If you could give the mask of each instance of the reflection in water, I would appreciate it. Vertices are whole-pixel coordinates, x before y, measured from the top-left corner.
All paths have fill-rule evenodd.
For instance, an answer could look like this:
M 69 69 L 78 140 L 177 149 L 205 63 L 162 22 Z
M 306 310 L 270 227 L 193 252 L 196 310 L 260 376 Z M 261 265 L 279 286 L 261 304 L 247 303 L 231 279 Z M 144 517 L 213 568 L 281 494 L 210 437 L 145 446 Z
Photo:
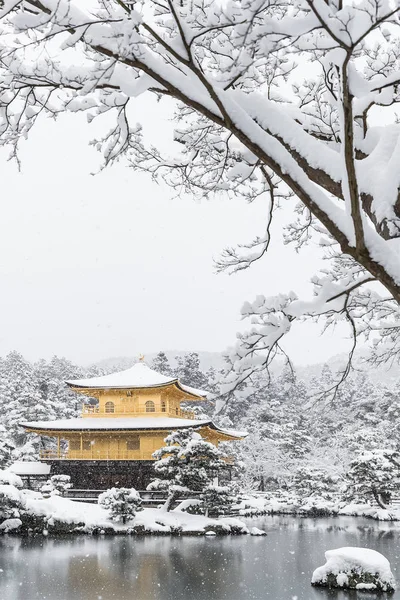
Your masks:
M 344 592 L 310 587 L 310 579 L 313 569 L 324 563 L 324 553 L 326 549 L 349 545 L 369 547 L 381 552 L 390 559 L 395 575 L 399 557 L 397 546 L 400 524 L 392 523 L 377 523 L 354 518 L 322 519 L 298 519 L 290 517 L 263 517 L 250 524 L 268 530 L 268 537 L 239 536 L 235 537 L 92 537 L 88 536 L 48 538 L 24 538 L 5 536 L 0 538 L 0 600 L 262 600 L 377 600 L 377 595 L 366 592 Z M 399 592 L 390 599 L 400 600 Z M 382 594 L 378 599 L 383 600 L 388 597 Z

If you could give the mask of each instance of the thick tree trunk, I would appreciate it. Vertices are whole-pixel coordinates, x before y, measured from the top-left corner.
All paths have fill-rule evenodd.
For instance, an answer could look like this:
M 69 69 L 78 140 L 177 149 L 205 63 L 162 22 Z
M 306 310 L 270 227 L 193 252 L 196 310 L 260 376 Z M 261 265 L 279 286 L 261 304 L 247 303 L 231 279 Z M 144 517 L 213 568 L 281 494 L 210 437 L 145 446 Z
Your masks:
M 178 492 L 174 491 L 168 497 L 163 507 L 163 511 L 164 509 L 167 513 L 168 512 L 171 510 L 172 510 L 173 505 L 177 498 L 178 498 L 179 494 Z
M 388 507 L 383 503 L 380 494 L 376 491 L 378 490 L 373 489 L 372 492 L 375 500 L 380 508 L 387 510 Z

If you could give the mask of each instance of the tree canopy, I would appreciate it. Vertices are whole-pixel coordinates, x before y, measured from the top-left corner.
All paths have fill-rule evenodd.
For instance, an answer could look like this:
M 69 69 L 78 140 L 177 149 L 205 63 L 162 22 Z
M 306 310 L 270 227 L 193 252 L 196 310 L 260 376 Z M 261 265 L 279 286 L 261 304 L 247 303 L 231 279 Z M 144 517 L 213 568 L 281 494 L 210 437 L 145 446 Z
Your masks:
M 0 13 L 0 140 L 18 161 L 18 145 L 43 113 L 55 116 L 64 111 L 86 112 L 90 121 L 108 114 L 109 129 L 94 144 L 103 153 L 105 166 L 121 159 L 180 190 L 199 195 L 222 193 L 265 202 L 265 224 L 255 240 L 225 251 L 218 268 L 244 270 L 267 253 L 277 206 L 287 206 L 294 216 L 282 236 L 298 248 L 312 239 L 325 249 L 326 267 L 314 277 L 315 298 L 305 302 L 289 291 L 271 299 L 261 296 L 243 306 L 242 314 L 252 323 L 229 354 L 232 374 L 227 380 L 227 391 L 267 367 L 277 353 L 285 354 L 280 341 L 298 319 L 323 319 L 327 327 L 340 319 L 347 321 L 354 341 L 349 357 L 350 362 L 358 335 L 374 342 L 374 361 L 386 361 L 398 358 L 400 279 L 399 252 L 400 216 L 399 124 L 394 110 L 399 100 L 400 67 L 399 6 L 396 0 L 233 0 L 222 2 L 211 0 L 94 0 L 86 3 L 76 0 L 5 0 Z M 166 156 L 160 148 L 148 146 L 132 106 L 135 97 L 146 92 L 176 100 L 174 149 Z

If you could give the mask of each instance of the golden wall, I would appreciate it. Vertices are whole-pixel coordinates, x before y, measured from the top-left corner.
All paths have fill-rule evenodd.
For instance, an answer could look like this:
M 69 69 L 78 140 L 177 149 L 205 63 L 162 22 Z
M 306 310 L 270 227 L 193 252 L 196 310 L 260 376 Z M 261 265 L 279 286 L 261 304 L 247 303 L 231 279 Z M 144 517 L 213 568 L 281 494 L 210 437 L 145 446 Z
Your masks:
M 68 459 L 105 460 L 109 459 L 112 460 L 153 460 L 152 453 L 163 446 L 167 432 L 145 432 L 135 433 L 131 432 L 123 433 L 112 433 L 108 432 L 103 434 L 97 432 L 93 434 L 85 433 L 81 436 L 78 434 L 70 434 L 62 437 L 68 441 Z

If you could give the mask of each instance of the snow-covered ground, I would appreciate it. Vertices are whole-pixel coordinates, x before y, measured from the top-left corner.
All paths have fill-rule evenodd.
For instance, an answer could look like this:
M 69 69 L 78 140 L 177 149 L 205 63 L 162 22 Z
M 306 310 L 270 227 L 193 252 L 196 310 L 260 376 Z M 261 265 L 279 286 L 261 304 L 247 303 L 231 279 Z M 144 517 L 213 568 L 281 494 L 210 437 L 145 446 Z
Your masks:
M 333 501 L 315 496 L 303 499 L 293 494 L 285 494 L 275 498 L 273 494 L 257 495 L 246 495 L 234 508 L 239 516 L 244 516 L 268 514 L 289 514 L 301 516 L 360 516 L 383 521 L 396 521 L 400 520 L 400 510 L 396 508 L 384 509 L 367 504 L 346 503 L 342 501 Z
M 220 534 L 247 534 L 260 535 L 260 533 L 249 531 L 246 525 L 237 518 L 224 518 L 212 519 L 202 515 L 192 515 L 182 510 L 184 503 L 169 513 L 161 508 L 146 508 L 137 512 L 135 516 L 125 524 L 113 522 L 110 518 L 108 511 L 96 504 L 74 501 L 56 495 L 44 499 L 41 493 L 28 490 L 20 490 L 12 485 L 0 485 L 0 493 L 6 496 L 11 501 L 20 502 L 23 507 L 7 518 L 0 525 L 0 532 L 24 530 L 29 529 L 29 524 L 33 519 L 34 531 L 42 530 L 46 532 L 68 532 L 97 533 L 176 534 L 213 535 Z

